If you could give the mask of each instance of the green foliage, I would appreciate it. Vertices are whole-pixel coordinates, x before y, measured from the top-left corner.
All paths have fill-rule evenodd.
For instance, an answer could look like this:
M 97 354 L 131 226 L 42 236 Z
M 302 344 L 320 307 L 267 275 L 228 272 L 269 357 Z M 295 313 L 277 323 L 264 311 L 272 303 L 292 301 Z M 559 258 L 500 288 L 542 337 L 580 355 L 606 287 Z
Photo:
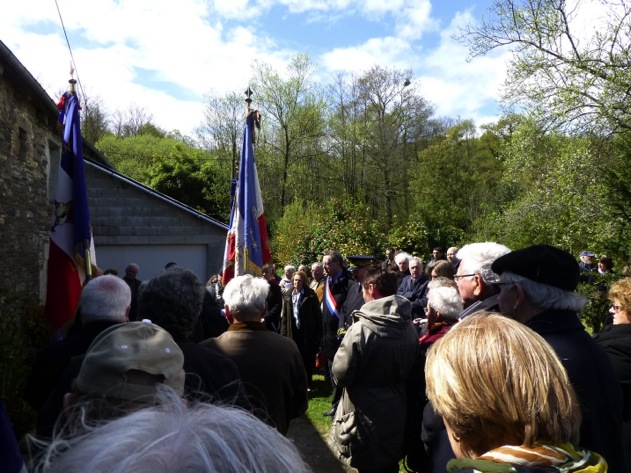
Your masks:
M 594 273 L 594 281 L 591 283 L 579 283 L 577 290 L 579 293 L 586 297 L 588 302 L 580 315 L 583 324 L 586 325 L 593 334 L 598 333 L 603 327 L 607 319 L 610 315 L 609 310 L 611 306 L 611 302 L 608 297 L 608 290 L 614 282 L 620 279 L 619 275 L 615 273 L 602 275 Z
M 336 250 L 344 256 L 356 254 L 380 254 L 386 240 L 382 227 L 371 215 L 371 210 L 363 205 L 353 202 L 349 197 L 337 199 L 332 199 L 324 206 L 297 200 L 287 206 L 284 214 L 275 227 L 274 232 L 273 255 L 275 260 L 283 264 L 308 265 L 316 261 L 320 261 L 324 252 L 328 250 Z
M 94 145 L 112 162 L 119 172 L 200 211 L 225 222 L 229 219 L 230 179 L 230 169 L 219 164 L 212 154 L 192 146 L 178 139 L 161 137 L 152 125 L 144 125 L 142 129 L 147 133 L 125 138 L 121 138 L 109 135 Z
M 424 252 L 429 250 L 430 246 L 429 240 L 430 236 L 430 232 L 421 222 L 410 222 L 404 225 L 394 225 L 390 230 L 387 236 L 387 244 L 383 247 L 392 247 L 398 250 L 407 252 L 426 259 L 429 255 Z
M 485 203 L 490 199 L 501 173 L 501 161 L 485 148 L 480 145 L 480 140 L 475 137 L 475 128 L 472 122 L 465 121 L 450 128 L 444 137 L 436 138 L 432 144 L 419 153 L 419 162 L 412 172 L 414 176 L 410 186 L 414 205 L 413 215 L 427 230 L 426 241 L 432 245 L 450 246 L 462 241 L 464 237 L 470 233 L 474 220 L 483 212 Z
M 598 159 L 587 138 L 572 138 L 555 133 L 544 133 L 532 121 L 525 121 L 517 126 L 510 140 L 506 142 L 502 152 L 504 169 L 492 211 L 480 217 L 478 227 L 491 234 L 494 238 L 512 248 L 519 248 L 539 243 L 546 243 L 562 247 L 575 254 L 585 248 L 603 248 L 603 238 L 610 233 L 611 224 L 607 220 L 609 206 L 605 182 L 595 178 L 594 171 Z
M 36 414 L 22 399 L 22 394 L 31 369 L 31 361 L 34 351 L 45 344 L 51 337 L 51 333 L 44 319 L 43 309 L 35 295 L 17 293 L 0 288 L 0 346 L 0 397 L 6 406 L 14 428 L 19 437 L 31 430 L 35 425 Z

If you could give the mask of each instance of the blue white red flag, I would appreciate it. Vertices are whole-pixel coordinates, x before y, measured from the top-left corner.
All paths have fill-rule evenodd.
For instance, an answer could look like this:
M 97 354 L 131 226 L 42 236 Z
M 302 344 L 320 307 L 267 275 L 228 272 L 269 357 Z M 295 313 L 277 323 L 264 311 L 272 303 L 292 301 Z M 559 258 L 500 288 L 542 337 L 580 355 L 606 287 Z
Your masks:
M 262 274 L 262 266 L 272 260 L 268 242 L 266 221 L 254 155 L 253 142 L 253 130 L 255 117 L 259 113 L 254 111 L 249 113 L 245 124 L 237 184 L 231 213 L 230 222 L 224 256 L 224 263 L 222 279 L 224 285 L 235 276 L 250 274 L 258 276 Z
M 45 314 L 54 329 L 58 329 L 74 317 L 79 300 L 81 289 L 85 280 L 85 267 L 86 255 L 89 255 L 91 264 L 96 267 L 94 248 L 91 233 L 85 176 L 79 113 L 79 102 L 75 93 L 67 92 L 58 105 L 60 109 L 59 121 L 63 126 L 63 144 L 51 227 L 48 266 L 47 291 Z

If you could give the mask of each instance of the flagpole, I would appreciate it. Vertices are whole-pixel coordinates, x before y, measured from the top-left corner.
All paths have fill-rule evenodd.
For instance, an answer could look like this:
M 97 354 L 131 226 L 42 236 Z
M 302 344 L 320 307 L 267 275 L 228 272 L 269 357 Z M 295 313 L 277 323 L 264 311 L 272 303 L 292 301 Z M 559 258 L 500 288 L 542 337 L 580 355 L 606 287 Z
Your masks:
M 91 244 L 89 239 L 84 239 L 83 243 L 85 259 L 84 257 L 84 266 L 85 274 L 84 287 L 92 278 L 91 252 Z M 70 94 L 77 96 L 77 101 L 78 99 L 76 90 L 76 86 L 77 82 L 73 77 L 69 81 L 69 90 Z

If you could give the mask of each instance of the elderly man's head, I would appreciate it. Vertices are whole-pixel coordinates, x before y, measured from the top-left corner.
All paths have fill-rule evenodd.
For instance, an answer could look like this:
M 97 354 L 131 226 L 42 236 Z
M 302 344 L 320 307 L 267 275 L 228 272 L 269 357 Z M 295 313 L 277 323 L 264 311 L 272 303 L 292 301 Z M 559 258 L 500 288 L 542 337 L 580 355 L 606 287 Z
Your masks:
M 409 261 L 411 257 L 408 253 L 405 252 L 401 252 L 395 255 L 395 263 L 396 263 L 398 267 L 400 272 L 407 272 L 409 269 Z
M 192 333 L 197 322 L 202 308 L 205 288 L 194 273 L 187 269 L 176 266 L 161 272 L 145 284 L 139 294 L 138 311 L 140 318 L 149 319 L 162 327 L 177 338 L 184 338 Z
M 226 286 L 223 293 L 223 297 L 228 315 L 238 322 L 260 321 L 266 310 L 266 301 L 269 291 L 269 285 L 263 278 L 255 278 L 250 275 L 234 277 Z
M 130 279 L 136 279 L 137 276 L 139 272 L 139 265 L 135 263 L 130 263 L 125 269 L 125 278 Z
M 483 242 L 481 243 L 474 243 L 466 245 L 458 251 L 457 256 L 461 261 L 455 279 L 458 285 L 459 292 L 465 308 L 469 306 L 476 301 L 486 299 L 495 293 L 491 286 L 499 281 L 499 276 L 491 270 L 491 265 L 496 259 L 510 252 L 506 246 L 492 242 Z
M 131 292 L 129 286 L 121 279 L 113 275 L 104 275 L 90 280 L 83 289 L 81 295 L 81 310 L 82 324 L 103 321 L 126 322 L 128 318 L 128 314 L 131 302 Z
M 578 313 L 584 306 L 586 301 L 584 297 L 575 292 L 580 276 L 580 270 L 578 264 L 570 253 L 549 245 L 536 245 L 512 252 L 499 258 L 493 263 L 492 268 L 501 277 L 501 290 L 498 301 L 502 313 L 525 323 L 532 317 L 545 310 L 569 310 Z
M 292 265 L 286 265 L 284 268 L 284 275 L 287 279 L 291 280 L 292 275 L 296 272 L 296 268 Z
M 324 276 L 324 271 L 322 263 L 318 262 L 316 262 L 312 264 L 311 269 L 311 273 L 314 281 L 320 281 Z
M 411 277 L 415 280 L 419 278 L 423 272 L 423 268 L 424 268 L 422 260 L 418 257 L 415 256 L 410 258 L 409 263 L 409 269 Z

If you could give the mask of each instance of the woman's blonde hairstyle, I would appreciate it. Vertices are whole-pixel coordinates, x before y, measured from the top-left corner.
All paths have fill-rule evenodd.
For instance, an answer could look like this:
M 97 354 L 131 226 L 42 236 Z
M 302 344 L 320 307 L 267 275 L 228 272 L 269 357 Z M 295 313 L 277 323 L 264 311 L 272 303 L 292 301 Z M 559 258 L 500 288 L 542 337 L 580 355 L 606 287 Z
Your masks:
M 625 278 L 614 283 L 611 287 L 608 294 L 609 299 L 613 302 L 616 298 L 619 302 L 622 310 L 631 313 L 631 278 Z
M 503 316 L 487 312 L 480 312 L 466 318 L 457 324 L 429 350 L 426 366 L 427 395 L 437 411 L 451 428 L 465 455 L 475 457 L 502 445 L 533 445 L 535 441 L 543 440 L 557 444 L 577 441 L 581 419 L 580 408 L 564 367 L 549 344 L 539 335 L 518 322 Z

